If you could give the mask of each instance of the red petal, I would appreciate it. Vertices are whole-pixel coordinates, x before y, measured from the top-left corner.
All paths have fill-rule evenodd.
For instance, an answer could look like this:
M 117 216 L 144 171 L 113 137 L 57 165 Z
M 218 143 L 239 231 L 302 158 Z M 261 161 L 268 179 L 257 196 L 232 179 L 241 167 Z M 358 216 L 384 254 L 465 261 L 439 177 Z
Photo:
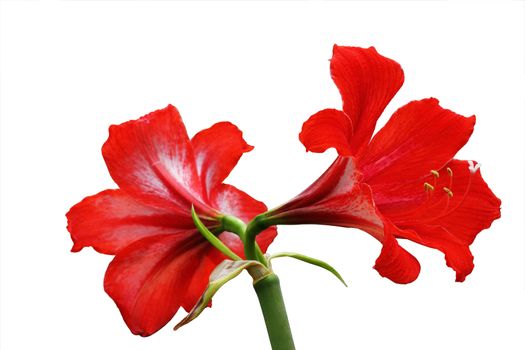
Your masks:
M 453 160 L 445 166 L 449 168 L 453 171 L 453 182 L 450 186 L 454 195 L 451 200 L 449 209 L 444 213 L 440 211 L 439 215 L 434 217 L 431 223 L 442 226 L 457 237 L 464 243 L 471 244 L 480 231 L 491 226 L 492 222 L 500 217 L 500 211 L 501 201 L 490 189 L 482 177 L 480 170 L 473 171 L 468 161 L 457 160 Z M 478 164 L 472 162 L 473 167 Z
M 360 169 L 365 177 L 364 181 L 372 187 L 375 201 L 379 204 L 391 201 L 409 200 L 412 195 L 420 196 L 423 184 L 429 176 L 431 170 L 438 170 L 453 157 L 458 150 L 467 142 L 473 130 L 475 122 L 475 117 L 466 118 L 439 106 L 438 99 L 425 99 L 420 101 L 413 101 L 398 110 L 381 130 L 376 134 L 359 162 Z M 407 182 L 412 184 L 412 190 L 407 192 Z M 396 191 L 398 186 L 401 186 L 401 191 Z
M 425 199 L 400 202 L 386 202 L 379 206 L 380 210 L 398 226 L 404 230 L 398 235 L 424 245 L 438 249 L 445 253 L 447 264 L 456 271 L 456 281 L 463 281 L 473 268 L 472 256 L 468 247 L 480 231 L 489 227 L 494 220 L 500 217 L 500 208 L 501 202 L 489 188 L 483 179 L 479 170 L 475 168 L 476 164 L 454 159 L 439 171 L 440 177 L 435 179 L 433 191 L 428 192 Z M 447 193 L 444 188 L 451 190 L 452 196 Z M 412 235 L 409 230 L 415 231 Z M 422 185 L 419 190 L 423 191 Z
M 221 262 L 226 259 L 227 259 L 221 252 L 210 245 L 206 252 L 202 254 L 197 265 L 195 267 L 195 271 L 190 283 L 189 283 L 182 306 L 189 313 L 204 292 L 209 282 L 209 278 L 212 272 L 217 266 Z M 218 237 L 222 238 L 223 233 Z
M 202 256 L 199 262 L 191 282 L 188 288 L 184 302 L 182 305 L 188 313 L 198 301 L 208 284 L 211 273 L 219 263 L 228 258 L 225 256 L 218 250 L 210 246 L 210 247 L 205 256 Z M 236 234 L 229 232 L 223 232 L 218 237 L 233 251 L 239 256 L 244 258 L 244 252 L 243 245 L 240 239 Z M 258 235 L 256 239 L 263 252 L 266 252 L 268 246 L 273 240 L 277 233 L 275 227 L 271 227 Z
M 333 109 L 325 109 L 311 116 L 303 125 L 299 138 L 307 150 L 312 152 L 321 153 L 329 148 L 334 147 L 340 155 L 351 155 L 350 142 L 353 131 L 352 122 L 348 116 L 344 112 Z
M 247 144 L 242 136 L 242 132 L 234 125 L 228 122 L 220 122 L 207 129 L 201 131 L 195 135 L 191 141 L 195 152 L 195 157 L 198 171 L 202 181 L 202 186 L 206 189 L 208 196 L 214 188 L 222 183 L 236 165 L 243 153 L 251 151 L 254 147 Z
M 277 208 L 271 212 L 272 222 L 288 224 L 322 224 L 353 227 L 371 227 L 382 228 L 381 220 L 377 218 L 372 197 L 367 187 L 362 187 L 360 183 L 361 175 L 356 169 L 354 159 L 350 157 L 338 157 L 325 173 L 302 193 L 287 203 Z
M 444 253 L 447 265 L 451 268 L 456 271 L 456 282 L 463 282 L 466 276 L 470 274 L 474 268 L 473 257 L 470 251 L 469 246 L 461 241 L 455 236 L 442 227 L 434 225 L 415 225 L 410 228 L 414 231 L 407 234 L 407 230 L 397 231 L 397 236 L 404 237 L 423 245 L 440 250 Z
M 196 232 L 189 231 L 185 234 L 152 236 L 142 239 L 132 244 L 119 252 L 110 264 L 106 273 L 104 283 L 105 290 L 115 302 L 120 310 L 125 322 L 133 333 L 143 336 L 149 336 L 157 331 L 170 321 L 177 311 L 185 302 L 188 287 L 199 264 L 210 245 Z
M 297 196 L 288 202 L 272 211 L 272 213 L 283 213 L 295 209 L 307 207 L 334 195 L 334 189 L 337 194 L 342 194 L 346 192 L 350 192 L 355 183 L 361 180 L 362 176 L 356 169 L 355 159 L 351 157 L 338 157 L 326 171 L 312 184 L 305 190 Z
M 373 133 L 377 121 L 384 109 L 402 85 L 404 80 L 404 75 L 401 67 L 398 63 L 379 54 L 373 47 L 366 49 L 355 47 L 346 47 L 334 45 L 333 56 L 331 60 L 331 71 L 332 77 L 340 92 L 343 100 L 343 110 L 351 119 L 353 126 L 353 135 L 351 140 L 352 151 L 356 154 L 367 145 Z
M 489 227 L 494 220 L 500 217 L 500 208 L 501 202 L 490 189 L 483 179 L 479 170 L 471 172 L 470 165 L 467 161 L 453 160 L 439 171 L 440 175 L 435 184 L 435 190 L 428 193 L 428 197 L 423 201 L 408 201 L 404 203 L 385 203 L 379 206 L 383 214 L 389 217 L 397 226 L 407 228 L 422 225 L 436 225 L 441 226 L 456 237 L 463 243 L 468 245 L 472 243 L 479 232 Z M 452 197 L 445 192 L 444 188 L 450 189 Z M 454 176 L 449 177 L 447 167 Z M 420 191 L 424 191 L 421 186 Z
M 185 127 L 176 108 L 170 105 L 164 109 L 153 112 L 139 119 L 110 127 L 110 135 L 102 149 L 103 155 L 111 176 L 120 188 L 151 205 L 171 208 L 178 211 L 182 207 L 186 213 L 192 203 L 202 211 L 212 211 L 201 203 L 202 197 L 202 189 L 197 173 L 192 146 L 188 138 Z
M 68 220 L 68 230 L 74 243 L 72 251 L 80 251 L 83 247 L 92 246 L 99 252 L 107 254 L 115 254 L 122 248 L 139 239 L 152 235 L 171 234 L 181 230 L 186 230 L 194 226 L 189 215 L 181 215 L 161 209 L 150 207 L 138 202 L 121 190 L 106 190 L 96 195 L 88 197 L 72 207 L 66 215 Z
M 211 201 L 212 205 L 222 213 L 234 216 L 245 222 L 249 222 L 257 215 L 266 212 L 267 208 L 265 204 L 256 200 L 244 192 L 231 185 L 223 184 L 212 193 Z M 226 232 L 219 236 L 237 255 L 244 256 L 244 248 L 239 238 L 233 234 Z M 270 227 L 259 234 L 256 239 L 262 251 L 265 253 L 268 247 L 277 235 L 277 231 L 275 227 Z
M 380 275 L 389 279 L 396 283 L 403 284 L 410 283 L 417 279 L 420 272 L 420 265 L 416 258 L 401 247 L 399 245 L 394 235 L 399 230 L 387 220 L 384 220 L 384 234 L 383 247 L 380 255 L 377 259 L 374 268 L 378 271 Z
M 353 158 L 344 158 L 340 157 L 311 187 L 293 200 L 271 212 L 269 219 L 271 223 L 280 224 L 322 224 L 358 228 L 367 232 L 384 244 L 380 255 L 376 262 L 375 267 L 379 273 L 397 283 L 409 283 L 415 280 L 419 274 L 420 266 L 415 258 L 398 245 L 394 235 L 398 229 L 379 213 L 373 201 L 371 190 L 369 186 L 360 182 L 360 175 L 356 170 Z

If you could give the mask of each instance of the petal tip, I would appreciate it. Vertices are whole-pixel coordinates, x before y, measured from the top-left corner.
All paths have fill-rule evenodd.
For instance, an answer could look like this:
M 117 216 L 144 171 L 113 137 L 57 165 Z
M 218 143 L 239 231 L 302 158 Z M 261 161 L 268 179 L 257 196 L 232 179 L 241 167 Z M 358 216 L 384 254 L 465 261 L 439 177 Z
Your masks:
M 383 243 L 383 247 L 379 256 L 376 260 L 374 267 L 382 277 L 385 277 L 398 284 L 407 284 L 416 280 L 419 275 L 421 268 L 419 261 L 407 251 L 400 246 L 394 237 L 390 236 Z
M 81 251 L 84 247 L 85 246 L 75 243 L 74 243 L 71 249 L 71 252 L 75 253 Z
M 465 281 L 466 277 L 466 275 L 462 274 L 456 273 L 456 277 L 455 282 L 461 283 Z

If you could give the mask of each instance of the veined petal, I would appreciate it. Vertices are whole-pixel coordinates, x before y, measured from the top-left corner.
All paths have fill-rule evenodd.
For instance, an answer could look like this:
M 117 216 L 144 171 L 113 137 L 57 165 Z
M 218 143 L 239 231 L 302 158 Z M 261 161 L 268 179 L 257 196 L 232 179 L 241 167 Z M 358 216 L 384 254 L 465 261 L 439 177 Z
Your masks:
M 192 202 L 201 212 L 212 211 L 202 203 L 203 193 L 198 176 L 192 147 L 185 128 L 179 113 L 175 107 L 170 105 L 165 108 L 151 113 L 139 119 L 111 126 L 109 138 L 103 146 L 102 152 L 111 176 L 120 188 L 151 205 L 159 207 L 173 208 L 188 207 L 188 212 Z
M 228 258 L 219 251 L 219 250 L 210 245 L 201 255 L 198 262 L 195 266 L 195 271 L 186 291 L 184 300 L 181 306 L 189 313 L 201 296 L 209 282 L 209 278 L 212 272 L 220 262 Z M 224 234 L 234 235 L 228 232 L 225 232 L 218 236 L 224 241 Z M 241 240 L 237 237 L 238 243 Z M 228 241 L 224 243 L 228 245 Z
M 474 268 L 473 257 L 468 245 L 463 242 L 451 233 L 441 226 L 420 224 L 422 225 L 412 225 L 409 233 L 407 230 L 400 230 L 396 232 L 398 237 L 407 238 L 420 244 L 442 251 L 445 255 L 446 264 L 456 272 L 456 282 L 463 282 L 466 276 L 470 274 Z
M 359 181 L 360 176 L 355 167 L 353 158 L 339 158 L 325 174 L 318 181 L 312 185 L 313 189 L 307 190 L 304 197 L 299 196 L 290 202 L 272 211 L 267 218 L 268 222 L 274 224 L 321 224 L 357 228 L 364 230 L 382 243 L 383 247 L 374 267 L 381 275 L 388 278 L 397 283 L 409 283 L 415 280 L 419 274 L 420 266 L 416 259 L 401 247 L 395 239 L 394 234 L 398 229 L 379 213 L 374 203 L 370 186 Z M 323 192 L 323 196 L 319 197 L 316 191 Z
M 312 152 L 321 153 L 330 148 L 334 147 L 340 155 L 351 155 L 350 142 L 353 131 L 352 121 L 344 112 L 333 109 L 325 109 L 311 116 L 303 125 L 299 138 L 307 150 Z
M 304 191 L 288 202 L 271 211 L 277 213 L 286 212 L 294 209 L 307 207 L 332 196 L 352 191 L 353 186 L 363 177 L 358 170 L 357 172 L 355 159 L 351 157 L 338 157 L 326 171 L 313 183 Z
M 443 227 L 463 243 L 469 245 L 473 242 L 476 236 L 480 231 L 489 227 L 494 220 L 500 217 L 500 209 L 501 201 L 494 194 L 483 179 L 479 169 L 472 171 L 471 162 L 474 167 L 476 162 L 457 160 L 452 160 L 439 171 L 440 177 L 436 179 L 434 190 L 425 192 L 422 183 L 419 190 L 425 193 L 425 199 L 401 202 L 386 202 L 378 205 L 382 213 L 389 218 L 399 227 L 406 228 L 422 225 L 437 225 Z
M 207 129 L 201 131 L 194 136 L 191 141 L 194 149 L 197 168 L 198 173 L 201 178 L 203 188 L 205 189 L 208 196 L 214 188 L 223 182 L 238 162 L 243 153 L 251 151 L 253 146 L 248 145 L 242 136 L 242 132 L 234 125 L 228 122 L 220 122 Z
M 338 157 L 325 173 L 304 191 L 289 202 L 271 211 L 271 222 L 278 224 L 322 224 L 353 227 L 360 223 L 364 226 L 381 227 L 381 222 L 376 216 L 372 197 L 367 188 L 361 186 L 360 180 L 362 176 L 356 168 L 355 159 L 350 157 Z
M 395 236 L 399 229 L 392 224 L 387 219 L 383 219 L 384 227 L 384 237 L 382 242 L 383 246 L 380 255 L 377 259 L 374 267 L 381 276 L 388 278 L 394 282 L 401 284 L 405 284 L 413 282 L 418 276 L 420 272 L 420 265 L 416 258 L 399 246 Z
M 74 243 L 72 251 L 76 252 L 87 246 L 91 246 L 99 252 L 107 254 L 115 254 L 124 247 L 137 240 L 148 236 L 175 233 L 193 228 L 193 223 L 187 214 L 151 207 L 138 202 L 132 197 L 121 190 L 106 190 L 93 196 L 87 197 L 70 209 L 66 216 L 68 220 L 68 230 Z
M 404 82 L 404 74 L 400 65 L 396 62 L 379 54 L 373 47 L 366 49 L 355 47 L 347 47 L 334 45 L 330 68 L 332 77 L 339 90 L 343 100 L 343 110 L 351 119 L 353 126 L 353 134 L 351 138 L 351 148 L 354 154 L 358 154 L 361 149 L 367 145 L 373 133 L 377 121 L 387 105 L 397 92 Z
M 236 217 L 247 223 L 251 221 L 256 215 L 266 212 L 267 208 L 265 204 L 253 198 L 244 192 L 231 185 L 223 184 L 215 189 L 211 196 L 211 201 L 212 205 L 225 215 L 231 215 Z M 239 256 L 244 257 L 244 248 L 239 238 L 232 233 L 224 232 L 218 237 L 231 249 Z M 277 231 L 275 227 L 270 227 L 257 235 L 256 240 L 263 252 L 266 252 L 268 247 L 277 235 Z
M 428 178 L 432 170 L 437 170 L 453 158 L 456 153 L 468 140 L 473 130 L 475 122 L 475 117 L 466 118 L 451 111 L 440 107 L 438 100 L 432 98 L 411 102 L 397 110 L 386 124 L 374 137 L 359 161 L 359 167 L 364 176 L 364 181 L 370 185 L 374 192 L 376 203 L 381 203 L 388 201 L 388 197 L 399 184 L 404 185 L 408 182 L 420 182 L 420 186 L 424 186 L 420 179 Z
M 500 211 L 501 201 L 491 190 L 483 179 L 477 163 L 472 161 L 457 160 L 453 160 L 444 167 L 451 170 L 453 174 L 452 183 L 443 179 L 441 185 L 449 185 L 450 189 L 453 194 L 448 210 L 444 212 L 440 211 L 433 219 L 431 223 L 442 226 L 457 237 L 463 242 L 471 244 L 479 232 L 484 229 L 489 228 L 494 220 L 498 219 L 501 215 Z
M 187 304 L 187 291 L 202 259 L 209 247 L 208 243 L 196 231 L 188 231 L 187 235 L 164 235 L 147 237 L 137 241 L 119 252 L 110 264 L 106 273 L 104 281 L 104 288 L 117 305 L 125 321 L 132 333 L 143 336 L 149 336 L 157 331 L 170 321 L 182 304 Z
M 456 271 L 456 281 L 463 281 L 473 268 L 473 259 L 469 246 L 480 231 L 489 227 L 495 219 L 499 218 L 501 201 L 497 198 L 484 181 L 479 170 L 477 163 L 470 161 L 452 160 L 436 173 L 440 176 L 430 175 L 428 181 L 434 180 L 432 190 L 425 191 L 422 185 L 418 186 L 420 192 L 425 192 L 421 199 L 416 194 L 405 197 L 413 200 L 383 202 L 378 205 L 382 213 L 393 221 L 403 231 L 397 232 L 399 236 L 442 251 L 445 255 L 447 265 Z M 407 185 L 404 193 L 409 193 L 412 185 Z
M 443 251 L 447 264 L 456 271 L 456 281 L 463 281 L 473 268 L 473 259 L 469 246 L 480 231 L 488 227 L 500 215 L 499 208 L 501 202 L 494 195 L 483 180 L 474 163 L 470 166 L 466 161 L 449 160 L 468 140 L 473 130 L 475 117 L 465 118 L 441 107 L 435 98 L 412 102 L 398 110 L 384 128 L 377 133 L 359 162 L 366 181 L 373 189 L 375 203 L 382 214 L 400 228 L 394 235 Z

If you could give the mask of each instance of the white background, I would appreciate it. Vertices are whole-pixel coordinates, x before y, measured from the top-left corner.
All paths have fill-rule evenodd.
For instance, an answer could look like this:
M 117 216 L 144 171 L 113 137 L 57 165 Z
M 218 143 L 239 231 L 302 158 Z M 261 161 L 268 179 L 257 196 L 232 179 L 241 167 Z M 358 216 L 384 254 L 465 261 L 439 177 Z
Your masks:
M 257 148 L 242 159 L 228 180 L 273 207 L 292 197 L 314 180 L 334 158 L 334 152 L 307 155 L 297 137 L 303 121 L 322 108 L 341 106 L 340 97 L 328 74 L 332 45 L 375 46 L 382 54 L 398 61 L 404 67 L 406 82 L 379 122 L 381 126 L 395 109 L 409 101 L 435 95 L 445 107 L 465 115 L 477 114 L 476 132 L 458 157 L 481 161 L 483 175 L 502 202 L 502 218 L 481 234 L 472 246 L 476 267 L 465 283 L 454 283 L 454 272 L 446 267 L 441 252 L 402 242 L 422 263 L 421 277 L 410 286 L 395 285 L 371 269 L 381 245 L 363 231 L 317 226 L 283 227 L 270 252 L 295 251 L 321 258 L 333 264 L 351 284 L 347 289 L 325 271 L 294 261 L 277 260 L 274 266 L 281 279 L 297 349 L 467 349 L 523 349 L 525 324 L 524 193 L 524 61 L 524 3 L 380 2 L 211 3 L 95 1 L 14 1 L 1 3 L 1 343 L 1 350 L 42 349 L 223 349 L 270 349 L 262 317 L 247 274 L 233 281 L 216 295 L 213 308 L 205 311 L 196 321 L 174 333 L 171 329 L 183 312 L 154 336 L 142 340 L 128 331 L 111 299 L 103 292 L 103 273 L 111 258 L 88 249 L 72 254 L 64 213 L 82 198 L 114 186 L 99 152 L 110 124 L 123 122 L 172 103 L 180 109 L 190 135 L 220 120 L 231 120 L 243 130 L 246 140 Z

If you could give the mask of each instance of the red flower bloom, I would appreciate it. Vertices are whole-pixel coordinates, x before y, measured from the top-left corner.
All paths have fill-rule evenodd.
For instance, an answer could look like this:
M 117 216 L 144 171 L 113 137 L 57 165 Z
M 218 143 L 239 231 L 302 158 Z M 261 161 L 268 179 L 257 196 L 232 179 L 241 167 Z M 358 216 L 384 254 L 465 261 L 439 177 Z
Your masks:
M 191 205 L 193 204 L 205 223 L 237 255 L 243 256 L 243 244 L 235 234 L 222 231 L 220 219 L 222 215 L 233 215 L 247 222 L 257 214 L 266 210 L 266 206 L 233 186 L 222 183 L 244 153 L 254 148 L 243 140 L 241 131 L 229 122 L 218 123 L 189 139 L 184 125 L 176 108 L 171 105 L 164 109 L 153 112 L 139 119 L 111 127 L 109 137 L 103 147 L 102 152 L 111 176 L 121 189 L 107 190 L 86 198 L 71 208 L 67 214 L 68 228 L 74 243 L 72 252 L 90 246 L 102 253 L 116 255 L 107 270 L 104 281 L 105 290 L 116 303 L 127 325 L 134 334 L 148 336 L 160 329 L 172 318 L 181 306 L 187 311 L 191 310 L 205 289 L 210 273 L 225 257 L 202 237 L 195 227 L 191 218 Z M 272 228 L 263 233 L 258 242 L 264 252 L 276 235 L 276 230 Z
M 404 74 L 399 64 L 378 54 L 373 47 L 368 49 L 335 46 L 331 63 L 331 75 L 342 96 L 343 111 L 328 109 L 316 113 L 304 123 L 300 138 L 308 151 L 322 152 L 333 146 L 340 155 L 329 169 L 305 191 L 286 204 L 266 214 L 263 219 L 268 224 L 294 224 L 309 223 L 334 225 L 359 228 L 366 231 L 384 244 L 375 266 L 380 274 L 398 283 L 409 283 L 417 278 L 420 268 L 418 261 L 398 244 L 396 238 L 404 238 L 443 251 L 448 265 L 456 271 L 456 281 L 463 281 L 473 268 L 473 259 L 469 246 L 480 231 L 490 226 L 492 221 L 500 217 L 500 201 L 491 191 L 482 178 L 476 162 L 453 159 L 454 155 L 468 140 L 473 130 L 475 117 L 466 118 L 440 107 L 436 98 L 411 102 L 397 110 L 383 128 L 372 138 L 377 119 L 404 82 Z

